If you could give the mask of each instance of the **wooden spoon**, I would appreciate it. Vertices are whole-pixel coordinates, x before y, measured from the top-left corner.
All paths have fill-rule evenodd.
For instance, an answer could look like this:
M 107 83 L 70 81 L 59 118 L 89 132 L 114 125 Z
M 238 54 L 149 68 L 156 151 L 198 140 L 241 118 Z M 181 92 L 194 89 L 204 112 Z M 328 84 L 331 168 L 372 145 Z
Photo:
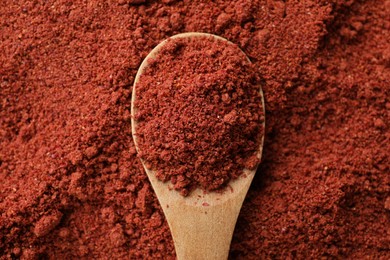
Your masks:
M 207 193 L 199 189 L 192 191 L 189 196 L 184 197 L 176 191 L 169 188 L 169 182 L 164 183 L 156 178 L 153 170 L 147 168 L 142 160 L 141 160 L 156 195 L 163 210 L 171 231 L 174 242 L 177 257 L 179 260 L 204 259 L 227 259 L 234 228 L 244 199 L 257 169 L 251 171 L 243 169 L 244 173 L 236 180 L 230 181 L 229 185 L 230 189 L 222 193 L 211 192 Z M 137 137 L 137 122 L 133 119 L 137 109 L 133 104 L 137 97 L 136 92 L 137 86 L 140 76 L 148 65 L 148 60 L 156 55 L 167 40 L 165 40 L 153 49 L 143 61 L 137 73 L 134 83 L 132 94 L 131 114 L 132 116 L 132 135 L 138 152 Z M 198 37 L 205 36 L 232 43 L 221 37 L 204 33 L 181 33 L 170 38 L 189 37 Z M 259 159 L 261 158 L 264 136 L 264 132 L 257 154 Z M 258 87 L 262 97 L 263 97 L 261 86 Z M 249 59 L 243 52 L 243 58 Z M 264 110 L 264 101 L 262 98 L 263 108 Z

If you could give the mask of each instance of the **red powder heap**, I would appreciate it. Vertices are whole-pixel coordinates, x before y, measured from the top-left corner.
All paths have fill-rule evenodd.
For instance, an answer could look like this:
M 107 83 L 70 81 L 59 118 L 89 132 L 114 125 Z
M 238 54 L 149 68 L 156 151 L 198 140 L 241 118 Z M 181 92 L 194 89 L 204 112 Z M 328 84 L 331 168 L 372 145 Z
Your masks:
M 137 98 L 136 102 L 137 140 L 141 157 L 150 169 L 156 170 L 157 178 L 163 181 L 172 181 L 175 189 L 180 191 L 182 195 L 187 195 L 190 190 L 198 186 L 207 191 L 220 189 L 230 181 L 241 175 L 244 168 L 254 169 L 258 163 L 257 157 L 263 130 L 262 123 L 264 119 L 258 73 L 237 46 L 212 37 L 174 38 L 167 42 L 145 69 L 137 84 Z
M 390 77 L 390 4 L 388 0 L 291 0 L 287 1 L 251 0 L 116 1 L 76 0 L 18 1 L 2 0 L 0 7 L 0 259 L 175 259 L 175 253 L 169 229 L 159 204 L 136 153 L 130 129 L 130 109 L 132 85 L 140 63 L 159 42 L 175 34 L 194 31 L 219 35 L 237 44 L 249 57 L 261 74 L 267 111 L 263 160 L 250 188 L 239 217 L 230 249 L 230 259 L 389 259 L 390 181 L 389 81 Z

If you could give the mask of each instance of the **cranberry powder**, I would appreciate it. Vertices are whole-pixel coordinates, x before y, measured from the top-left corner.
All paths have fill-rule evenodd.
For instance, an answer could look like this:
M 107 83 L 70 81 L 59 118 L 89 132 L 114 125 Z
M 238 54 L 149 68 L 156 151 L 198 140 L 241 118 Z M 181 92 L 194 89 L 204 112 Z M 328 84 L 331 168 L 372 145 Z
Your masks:
M 175 259 L 175 253 L 168 225 L 138 157 L 132 138 L 130 107 L 134 79 L 141 62 L 157 44 L 175 34 L 186 32 L 205 32 L 221 36 L 238 45 L 248 56 L 254 65 L 264 93 L 266 112 L 265 140 L 262 159 L 239 216 L 230 249 L 230 259 L 363 259 L 389 259 L 390 193 L 389 157 L 390 145 L 389 121 L 390 97 L 390 2 L 386 0 L 238 0 L 234 1 L 172 0 L 127 0 L 89 1 L 73 0 L 19 1 L 3 0 L 0 9 L 0 259 Z

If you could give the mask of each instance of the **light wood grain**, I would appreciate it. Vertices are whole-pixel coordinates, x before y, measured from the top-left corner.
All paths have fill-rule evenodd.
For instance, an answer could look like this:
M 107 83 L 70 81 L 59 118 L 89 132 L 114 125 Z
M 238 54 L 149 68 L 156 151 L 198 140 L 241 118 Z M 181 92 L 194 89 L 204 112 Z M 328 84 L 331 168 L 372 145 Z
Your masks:
M 230 182 L 226 191 L 222 193 L 210 192 L 212 193 L 206 193 L 199 189 L 191 192 L 189 196 L 184 197 L 170 187 L 170 182 L 164 183 L 156 178 L 154 172 L 146 167 L 143 161 L 142 163 L 163 210 L 171 231 L 175 246 L 176 253 L 179 260 L 200 260 L 207 259 L 216 260 L 227 259 L 233 232 L 242 204 L 253 178 L 256 170 L 250 171 L 245 169 L 243 175 L 236 180 Z M 132 132 L 137 151 L 138 151 L 137 138 L 137 123 L 134 119 L 134 115 L 137 111 L 133 104 L 136 99 L 136 89 L 138 80 L 148 63 L 148 59 L 154 57 L 167 41 L 163 41 L 150 52 L 141 65 L 136 76 L 132 92 L 132 102 L 131 106 L 132 122 Z M 176 35 L 170 38 L 185 37 L 210 36 L 220 40 L 229 42 L 225 39 L 221 37 L 204 33 L 185 33 Z M 262 138 L 257 155 L 260 160 L 261 157 L 264 138 Z M 263 97 L 261 86 L 259 86 L 259 91 Z M 243 58 L 247 57 L 243 52 Z M 264 100 L 262 100 L 263 104 L 264 109 Z

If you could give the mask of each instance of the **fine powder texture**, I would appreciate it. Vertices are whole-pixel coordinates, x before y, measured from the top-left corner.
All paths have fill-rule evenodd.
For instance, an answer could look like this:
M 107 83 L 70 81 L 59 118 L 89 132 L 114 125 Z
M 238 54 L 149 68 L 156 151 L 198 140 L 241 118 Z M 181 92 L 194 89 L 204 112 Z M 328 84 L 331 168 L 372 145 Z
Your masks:
M 171 181 L 175 189 L 185 196 L 192 190 L 198 187 L 206 191 L 222 190 L 231 179 L 236 179 L 243 173 L 243 169 L 253 170 L 259 162 L 258 156 L 263 132 L 264 117 L 258 72 L 245 55 L 237 46 L 213 37 L 199 37 L 171 39 L 161 47 L 155 57 L 147 59 L 148 65 L 143 72 L 136 85 L 135 119 L 137 123 L 136 133 L 139 154 L 148 168 L 154 170 L 158 179 L 165 182 Z
M 130 130 L 130 106 L 133 81 L 141 61 L 161 41 L 177 33 L 196 31 L 219 35 L 238 45 L 257 67 L 262 83 L 266 104 L 266 130 L 262 161 L 253 181 L 238 219 L 230 250 L 230 259 L 389 259 L 390 193 L 390 135 L 389 131 L 390 89 L 390 2 L 386 0 L 293 0 L 283 1 L 255 0 L 217 1 L 183 0 L 53 1 L 20 1 L 2 0 L 0 11 L 0 259 L 175 259 L 172 239 L 163 214 L 136 153 Z

